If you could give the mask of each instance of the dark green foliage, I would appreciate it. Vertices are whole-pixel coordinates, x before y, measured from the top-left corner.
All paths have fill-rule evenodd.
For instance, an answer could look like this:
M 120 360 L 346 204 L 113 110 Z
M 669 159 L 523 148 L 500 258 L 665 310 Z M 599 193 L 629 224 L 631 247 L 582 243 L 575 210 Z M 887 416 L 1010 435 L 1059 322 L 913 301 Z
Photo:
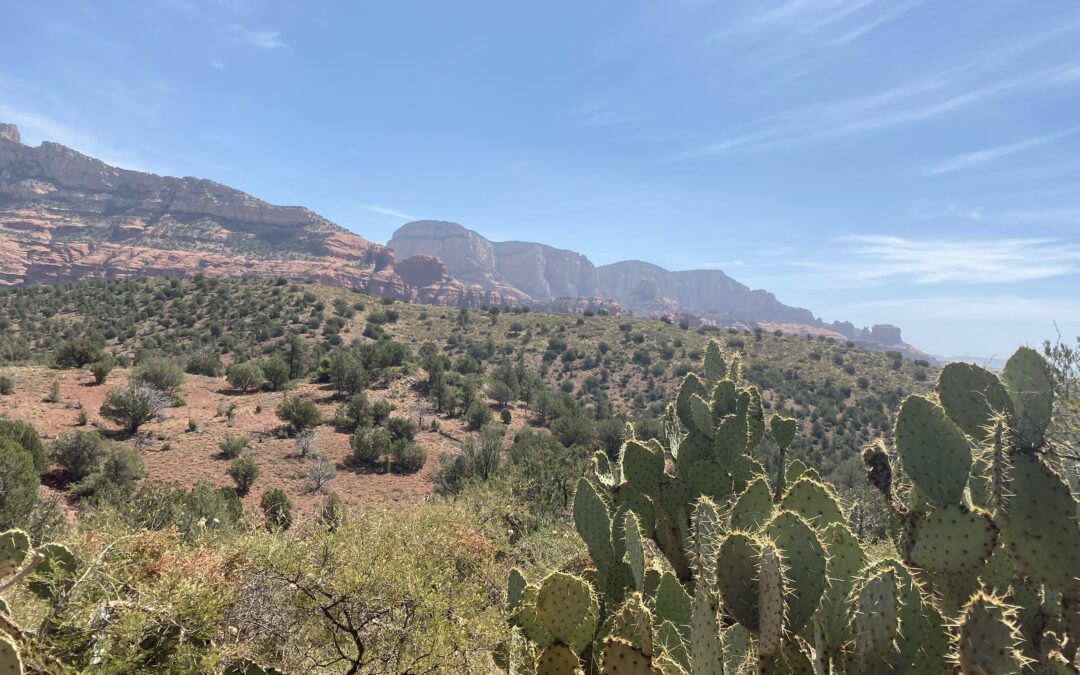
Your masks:
M 104 384 L 108 376 L 116 365 L 116 361 L 111 355 L 104 355 L 101 359 L 90 364 L 88 368 L 93 376 L 96 384 L 100 385 Z
M 413 441 L 419 430 L 418 424 L 412 419 L 400 417 L 391 417 L 386 422 L 386 427 L 394 441 L 401 439 L 408 441 Z
M 109 392 L 100 410 L 101 416 L 124 427 L 126 431 L 134 433 L 144 424 L 157 418 L 160 412 L 170 406 L 169 398 L 161 391 L 145 385 L 133 384 L 125 388 Z
M 238 436 L 228 435 L 219 443 L 220 456 L 225 459 L 237 459 L 248 446 L 250 441 L 248 437 L 242 435 Z
M 389 450 L 392 442 L 390 434 L 385 428 L 379 427 L 375 428 L 361 428 L 356 430 L 350 438 L 350 444 L 353 462 L 359 467 L 371 469 L 377 467 L 380 457 Z
M 269 527 L 276 529 L 288 529 L 292 523 L 292 516 L 291 511 L 293 504 L 291 500 L 285 492 L 277 487 L 263 493 L 260 502 L 260 506 Z
M 98 469 L 72 488 L 73 492 L 79 497 L 99 496 L 103 493 L 109 493 L 112 498 L 126 497 L 132 494 L 137 480 L 145 476 L 146 472 L 141 455 L 135 450 L 126 445 L 113 443 L 107 446 Z
M 4 487 L 0 491 L 0 531 L 16 526 L 22 525 L 36 503 L 39 480 L 32 456 L 15 441 L 6 436 L 0 436 L 0 486 Z
M 298 433 L 316 427 L 322 423 L 322 416 L 314 402 L 309 398 L 301 396 L 293 396 L 282 402 L 276 410 L 277 417 L 290 426 L 293 431 Z
M 259 388 L 265 380 L 265 376 L 263 371 L 259 364 L 251 361 L 247 362 L 234 364 L 229 367 L 227 373 L 227 380 L 231 386 L 245 393 Z
M 469 430 L 475 431 L 480 429 L 492 419 L 492 412 L 485 402 L 478 399 L 471 402 L 466 412 L 466 419 Z
M 10 420 L 0 420 L 0 437 L 6 437 L 11 439 L 31 455 L 35 468 L 39 474 L 43 474 L 48 468 L 48 456 L 38 433 L 34 427 L 26 422 Z
M 441 467 L 431 475 L 436 491 L 442 494 L 450 495 L 459 493 L 465 485 L 472 481 L 486 481 L 495 476 L 502 463 L 503 450 L 502 445 L 506 431 L 505 427 L 497 423 L 490 423 L 482 428 L 479 433 L 470 435 L 462 445 L 461 452 L 451 455 L 443 455 L 440 459 Z
M 98 432 L 75 431 L 61 435 L 53 443 L 50 449 L 50 455 L 53 462 L 57 464 L 75 481 L 79 481 L 85 478 L 98 469 L 105 453 L 106 443 Z
M 131 376 L 133 383 L 149 386 L 170 396 L 174 396 L 184 381 L 184 372 L 177 363 L 171 359 L 161 356 L 151 356 L 141 359 L 136 365 Z
M 212 377 L 217 377 L 221 375 L 224 368 L 220 356 L 216 353 L 208 351 L 204 351 L 196 354 L 190 357 L 186 366 L 185 371 L 190 374 Z
M 0 375 L 0 395 L 9 395 L 13 393 L 15 388 L 15 381 L 11 376 L 5 375 Z
M 359 392 L 340 408 L 335 419 L 338 426 L 350 430 L 370 426 L 373 422 L 373 416 L 372 407 L 367 397 L 363 392 Z
M 290 370 L 288 364 L 280 357 L 276 356 L 260 364 L 265 377 L 268 388 L 273 391 L 280 391 L 286 388 L 290 380 Z
M 81 368 L 102 358 L 102 342 L 96 339 L 84 337 L 79 337 L 68 341 L 59 346 L 54 356 L 54 363 L 61 368 Z
M 249 456 L 243 456 L 234 460 L 227 469 L 227 473 L 233 480 L 236 485 L 238 492 L 242 495 L 247 493 L 261 472 L 257 464 L 253 458 Z
M 417 444 L 404 438 L 399 438 L 391 443 L 391 454 L 395 472 L 407 474 L 417 473 L 426 464 L 427 452 Z

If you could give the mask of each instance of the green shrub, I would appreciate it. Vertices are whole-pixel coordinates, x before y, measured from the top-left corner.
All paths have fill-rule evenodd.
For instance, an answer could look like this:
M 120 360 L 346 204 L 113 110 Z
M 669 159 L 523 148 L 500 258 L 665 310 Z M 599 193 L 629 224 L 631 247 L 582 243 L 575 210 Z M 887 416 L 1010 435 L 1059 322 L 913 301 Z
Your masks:
M 241 435 L 237 436 L 227 435 L 219 444 L 219 448 L 221 457 L 227 459 L 235 459 L 241 455 L 244 450 L 248 447 L 250 440 L 248 437 Z
M 500 413 L 500 418 L 501 422 L 505 425 L 510 425 L 512 421 L 512 414 L 509 408 L 503 408 Z
M 375 425 L 382 425 L 387 421 L 392 411 L 392 407 L 390 403 L 383 399 L 379 399 L 372 404 L 371 411 L 371 423 Z
M 404 439 L 408 441 L 413 441 L 419 430 L 419 425 L 413 420 L 409 418 L 399 417 L 390 417 L 386 423 L 386 427 L 390 434 L 392 440 Z
M 265 375 L 261 367 L 256 363 L 251 361 L 234 364 L 229 367 L 227 373 L 227 380 L 231 386 L 245 393 L 249 391 L 258 389 L 265 382 Z
M 281 420 L 289 425 L 294 432 L 298 433 L 322 424 L 322 416 L 315 403 L 309 398 L 301 396 L 294 396 L 283 401 L 276 410 L 276 414 Z
M 223 371 L 223 365 L 219 355 L 212 352 L 201 352 L 194 355 L 188 360 L 185 371 L 190 374 L 212 377 L 219 377 Z
M 97 431 L 76 431 L 61 435 L 52 444 L 50 451 L 52 461 L 57 464 L 75 481 L 80 481 L 96 471 L 100 465 L 105 452 L 105 441 Z
M 8 420 L 0 420 L 0 437 L 6 437 L 11 439 L 31 455 L 36 471 L 40 474 L 45 473 L 48 467 L 48 456 L 40 437 L 35 428 L 27 422 Z
M 389 450 L 392 440 L 389 432 L 384 428 L 377 427 L 373 428 L 361 428 L 356 430 L 349 439 L 354 463 L 361 467 L 370 468 L 377 468 L 380 457 Z
M 476 431 L 492 420 L 492 413 L 489 407 L 483 401 L 475 400 L 468 406 L 466 413 L 466 420 L 469 430 Z
M 351 430 L 372 425 L 373 421 L 372 407 L 363 391 L 352 396 L 348 402 L 342 405 L 337 414 L 335 422 L 340 427 Z
M 108 376 L 116 366 L 116 361 L 112 356 L 106 355 L 99 360 L 89 365 L 89 370 L 93 376 L 96 384 L 100 385 L 104 384 Z
M 151 387 L 171 397 L 177 393 L 184 380 L 184 372 L 176 362 L 166 357 L 158 356 L 151 356 L 143 359 L 137 364 L 131 375 L 132 382 Z
M 264 492 L 260 500 L 260 507 L 269 526 L 274 529 L 288 529 L 292 523 L 291 511 L 293 504 L 291 500 L 285 492 L 278 487 Z
M 426 451 L 414 442 L 409 441 L 404 438 L 400 438 L 391 444 L 391 454 L 395 472 L 407 474 L 417 473 L 425 465 L 427 457 Z
M 260 469 L 254 459 L 249 456 L 244 456 L 236 459 L 228 466 L 227 473 L 233 480 L 236 485 L 237 491 L 242 495 L 247 493 L 254 482 L 260 474 Z
M 11 376 L 5 375 L 0 375 L 0 395 L 9 395 L 13 393 L 15 388 L 15 381 Z
M 0 491 L 0 531 L 23 524 L 36 503 L 39 480 L 32 456 L 17 443 L 7 436 L 0 436 L 0 486 L 4 486 Z
M 171 405 L 169 397 L 151 386 L 132 384 L 125 388 L 109 392 L 100 410 L 100 416 L 122 426 L 130 433 L 134 433 L 144 424 L 156 418 L 160 413 Z
M 106 450 L 99 469 L 74 486 L 72 491 L 79 497 L 100 496 L 108 492 L 110 497 L 125 498 L 130 496 L 137 481 L 147 474 L 141 455 L 134 449 L 122 444 L 110 444 Z

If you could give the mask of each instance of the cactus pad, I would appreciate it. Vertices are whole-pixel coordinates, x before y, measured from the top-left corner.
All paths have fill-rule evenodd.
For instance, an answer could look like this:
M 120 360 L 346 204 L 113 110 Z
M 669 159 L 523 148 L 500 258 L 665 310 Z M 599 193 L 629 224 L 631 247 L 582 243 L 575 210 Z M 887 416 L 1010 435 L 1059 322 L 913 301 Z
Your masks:
M 23 675 L 24 671 L 23 665 L 18 648 L 14 641 L 1 631 L 0 633 L 0 675 Z
M 664 573 L 655 594 L 654 605 L 654 612 L 657 622 L 670 622 L 685 639 L 689 638 L 692 615 L 692 602 L 686 591 L 673 574 L 669 573 Z
M 41 557 L 41 561 L 29 578 L 27 588 L 39 597 L 46 600 L 52 600 L 58 585 L 69 585 L 71 581 L 70 577 L 75 572 L 77 565 L 75 557 L 66 546 L 56 543 L 47 543 L 39 548 L 37 552 Z
M 628 441 L 623 445 L 621 464 L 622 475 L 629 484 L 646 495 L 657 494 L 664 472 L 664 455 L 637 441 Z
M 653 665 L 652 659 L 644 654 L 627 641 L 617 638 L 610 638 L 605 641 L 600 671 L 601 675 L 662 675 L 661 671 Z
M 740 495 L 732 509 L 730 515 L 731 529 L 736 530 L 754 531 L 758 529 L 772 517 L 773 509 L 772 498 L 768 484 L 764 478 L 758 478 L 750 483 L 744 492 Z
M 795 482 L 788 490 L 781 503 L 781 508 L 796 513 L 816 528 L 820 529 L 834 523 L 844 523 L 845 519 L 839 505 L 837 497 L 830 487 L 822 483 L 804 477 Z
M 1080 590 L 1080 525 L 1077 521 L 1077 506 L 1067 484 L 1035 455 L 1018 454 L 1013 456 L 1006 485 L 1008 495 L 1002 508 L 1003 536 L 1008 552 L 1019 568 L 1034 579 L 1064 591 Z
M 536 610 L 537 616 L 544 628 L 554 640 L 570 646 L 576 652 L 581 652 L 592 640 L 599 618 L 599 603 L 589 584 L 581 578 L 558 572 L 554 572 L 544 579 L 540 586 L 536 601 Z
M 936 504 L 942 505 L 960 503 L 972 464 L 972 454 L 968 441 L 961 430 L 946 416 L 943 409 L 925 397 L 914 395 L 905 400 L 898 415 L 895 434 L 897 448 L 905 470 L 917 487 Z
M 1044 442 L 1046 430 L 1049 425 L 1053 409 L 1054 389 L 1053 377 L 1048 364 L 1036 351 L 1027 347 L 1021 347 L 1009 358 L 1003 371 L 1002 378 L 1013 402 L 1014 412 L 1014 430 L 1017 442 L 1023 446 L 1031 448 L 1040 447 Z
M 638 518 L 642 531 L 648 535 L 655 526 L 655 509 L 653 500 L 627 483 L 623 483 L 616 488 L 612 494 L 614 503 L 617 510 L 633 512 Z
M 841 523 L 833 523 L 821 531 L 821 540 L 826 552 L 827 560 L 827 584 L 814 619 L 816 625 L 825 644 L 835 650 L 851 638 L 851 630 L 848 618 L 848 599 L 855 582 L 865 565 L 866 557 L 858 541 L 846 526 Z
M 992 597 L 978 592 L 964 609 L 959 625 L 958 653 L 961 670 L 965 673 L 992 673 L 996 675 L 1018 675 L 1023 671 L 1026 660 L 1019 649 L 1022 639 L 1016 626 L 1015 610 Z
M 30 549 L 30 540 L 28 535 L 21 530 L 8 530 L 0 534 L 0 583 L 17 572 L 25 562 Z
M 759 590 L 759 630 L 758 651 L 761 661 L 770 661 L 779 654 L 784 633 L 786 608 L 785 603 L 785 583 L 783 566 L 779 552 L 771 543 L 762 547 L 760 567 Z
M 645 556 L 640 525 L 636 516 L 631 513 L 626 513 L 623 524 L 625 536 L 626 559 L 634 579 L 635 588 L 639 591 L 643 590 L 645 566 Z
M 507 607 L 508 611 L 513 612 L 517 610 L 521 602 L 523 592 L 527 584 L 526 579 L 518 568 L 512 568 L 508 576 L 507 589 Z
M 736 620 L 752 632 L 757 632 L 759 625 L 758 599 L 759 591 L 759 570 L 762 545 L 748 534 L 736 532 L 728 535 L 721 545 L 717 561 L 717 583 L 725 606 Z
M 707 391 L 704 385 L 695 373 L 688 373 L 681 384 L 676 401 L 676 413 L 681 422 L 689 429 L 694 428 L 690 402 L 691 398 L 695 395 L 703 397 L 707 395 Z
M 887 665 L 896 648 L 894 640 L 899 627 L 896 572 L 889 567 L 878 571 L 867 578 L 854 596 L 854 621 L 856 654 L 862 671 L 870 673 L 875 672 L 886 672 L 892 669 Z
M 598 481 L 607 488 L 614 488 L 620 483 L 621 478 L 613 469 L 608 457 L 604 451 L 596 451 L 593 456 L 593 469 Z
M 773 415 L 770 419 L 770 431 L 777 445 L 782 449 L 786 449 L 793 442 L 798 428 L 798 424 L 796 419 L 782 417 L 778 415 Z
M 691 630 L 690 651 L 692 671 L 695 675 L 724 675 L 723 662 L 723 651 L 716 605 L 710 598 L 703 585 L 699 584 L 695 591 Z
M 608 507 L 591 482 L 582 477 L 578 482 L 573 509 L 573 513 L 576 530 L 584 541 L 595 565 L 602 570 L 609 569 L 615 559 L 614 550 L 611 538 L 611 518 Z
M 511 617 L 511 622 L 521 628 L 524 635 L 533 642 L 540 645 L 547 645 L 552 642 L 552 638 L 538 618 L 536 610 L 536 602 L 538 591 L 538 585 L 527 585 L 522 593 L 517 611 Z
M 641 593 L 632 593 L 618 609 L 612 618 L 611 627 L 611 635 L 628 641 L 644 655 L 651 657 L 653 653 L 653 622 L 651 613 L 646 606 Z
M 554 643 L 546 648 L 541 654 L 538 661 L 536 671 L 536 675 L 579 675 L 583 672 L 578 658 L 569 646 L 558 643 Z
M 955 362 L 946 365 L 940 373 L 937 388 L 938 394 L 942 405 L 948 415 L 966 434 L 978 440 L 986 439 L 988 433 L 987 429 L 996 415 L 1003 414 L 1011 417 L 1013 412 L 1013 404 L 1005 387 L 997 376 L 981 367 L 963 362 Z
M 767 535 L 775 542 L 788 569 L 787 576 L 787 625 L 792 632 L 798 632 L 815 613 L 826 582 L 826 561 L 824 549 L 814 530 L 799 516 L 790 512 L 781 512 L 764 528 Z
M 719 501 L 725 499 L 734 492 L 734 483 L 731 477 L 717 462 L 710 460 L 703 460 L 697 462 L 691 467 L 688 480 L 693 491 L 710 497 Z
M 950 505 L 933 510 L 917 527 L 915 543 L 911 555 L 912 562 L 920 567 L 936 572 L 975 572 L 989 558 L 996 544 L 998 529 L 989 514 L 957 505 Z
M 716 340 L 710 340 L 706 347 L 705 354 L 703 362 L 704 376 L 710 387 L 727 377 L 727 367 L 719 346 Z

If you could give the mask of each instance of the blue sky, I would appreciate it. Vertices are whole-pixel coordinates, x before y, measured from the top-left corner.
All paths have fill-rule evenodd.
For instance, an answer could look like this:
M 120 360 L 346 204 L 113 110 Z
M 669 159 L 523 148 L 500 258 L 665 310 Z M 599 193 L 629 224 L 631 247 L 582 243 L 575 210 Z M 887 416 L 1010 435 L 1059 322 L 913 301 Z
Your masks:
M 1058 326 L 1067 337 L 1080 331 L 1080 7 L 1073 1 L 783 0 L 779 2 L 592 0 L 585 2 L 434 1 L 260 2 L 249 0 L 7 3 L 0 31 L 0 121 L 17 122 L 27 143 L 55 140 L 119 165 L 162 173 L 213 178 L 273 202 L 306 205 L 374 241 L 385 242 L 397 226 L 416 217 L 456 220 L 494 239 L 532 239 L 585 252 L 598 264 L 639 257 L 675 269 L 714 267 L 827 319 L 898 323 L 908 341 L 934 354 L 1004 356 L 1019 343 L 1038 343 Z

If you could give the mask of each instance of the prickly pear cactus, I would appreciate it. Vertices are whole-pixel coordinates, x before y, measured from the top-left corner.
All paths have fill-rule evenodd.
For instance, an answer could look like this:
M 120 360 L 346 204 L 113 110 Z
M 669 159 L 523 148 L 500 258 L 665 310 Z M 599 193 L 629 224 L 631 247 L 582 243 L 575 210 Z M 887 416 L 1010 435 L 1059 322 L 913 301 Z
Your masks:
M 2 632 L 0 632 L 0 674 L 5 675 L 23 675 L 24 671 L 23 663 L 17 646 L 14 641 Z

